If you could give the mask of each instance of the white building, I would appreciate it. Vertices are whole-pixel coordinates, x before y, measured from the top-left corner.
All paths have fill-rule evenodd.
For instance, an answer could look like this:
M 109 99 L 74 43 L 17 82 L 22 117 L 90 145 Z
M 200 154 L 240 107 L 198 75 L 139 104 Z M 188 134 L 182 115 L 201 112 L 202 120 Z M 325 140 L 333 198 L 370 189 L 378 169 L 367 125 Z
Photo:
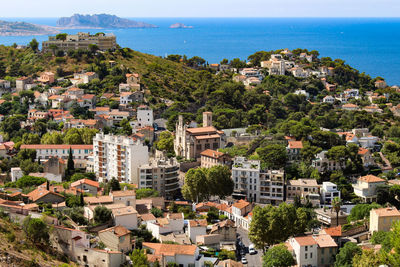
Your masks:
M 318 245 L 316 241 L 313 237 L 309 236 L 302 236 L 304 237 L 300 237 L 290 238 L 289 243 L 293 249 L 293 251 L 295 255 L 296 261 L 298 266 L 310 266 L 314 267 L 318 266 Z
M 138 127 L 140 127 L 151 126 L 152 128 L 154 122 L 153 111 L 152 109 L 147 107 L 148 106 L 139 106 L 138 110 L 137 111 L 137 119 Z
M 206 235 L 207 225 L 207 220 L 205 219 L 201 219 L 199 220 L 189 220 L 188 224 L 187 235 L 193 243 L 196 243 L 197 236 Z
M 330 204 L 333 199 L 337 197 L 340 199 L 341 198 L 341 194 L 339 190 L 337 189 L 337 185 L 331 182 L 323 182 L 322 186 L 320 190 L 321 196 L 321 202 L 324 204 Z
M 354 192 L 356 195 L 360 197 L 363 201 L 368 203 L 377 201 L 377 187 L 386 184 L 386 181 L 383 179 L 373 175 L 367 175 L 361 177 L 357 180 L 357 184 L 353 184 Z
M 69 159 L 68 158 L 70 149 L 71 149 L 73 158 L 75 164 L 75 168 L 86 168 L 86 163 L 89 156 L 93 151 L 93 145 L 73 145 L 59 144 L 55 145 L 51 144 L 52 145 L 44 144 L 33 144 L 31 145 L 21 145 L 20 149 L 29 149 L 36 150 L 36 160 L 42 162 L 46 161 L 50 158 L 56 156 L 65 160 Z
M 11 168 L 11 181 L 14 182 L 16 181 L 23 176 L 23 173 L 20 167 L 15 167 Z
M 260 160 L 248 160 L 243 157 L 235 157 L 232 169 L 232 178 L 234 182 L 234 195 L 245 196 L 249 201 L 263 203 L 280 204 L 284 199 L 284 172 L 280 170 L 261 170 L 260 164 Z
M 329 103 L 332 104 L 334 103 L 336 99 L 332 96 L 328 95 L 329 96 L 325 96 L 323 99 L 324 104 L 325 103 Z
M 243 157 L 236 157 L 233 164 L 232 169 L 232 177 L 234 184 L 234 191 L 239 192 L 245 195 L 249 201 L 255 201 L 253 202 L 259 201 L 260 197 L 260 160 L 249 160 Z
M 124 136 L 105 135 L 102 133 L 98 133 L 93 140 L 94 171 L 99 178 L 99 182 L 105 182 L 113 178 L 117 179 L 121 182 L 133 183 L 138 184 L 138 168 L 139 166 L 148 162 L 148 148 L 143 144 L 128 137 Z

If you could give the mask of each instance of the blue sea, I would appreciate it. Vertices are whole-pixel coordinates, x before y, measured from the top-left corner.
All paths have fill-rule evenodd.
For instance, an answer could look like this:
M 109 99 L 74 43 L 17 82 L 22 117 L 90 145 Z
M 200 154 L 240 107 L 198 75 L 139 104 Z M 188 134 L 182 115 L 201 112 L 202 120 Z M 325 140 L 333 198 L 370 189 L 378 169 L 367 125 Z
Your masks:
M 117 37 L 117 42 L 123 47 L 128 47 L 141 52 L 162 56 L 170 54 L 185 54 L 189 57 L 196 55 L 204 58 L 210 63 L 216 63 L 225 58 L 230 59 L 238 57 L 244 60 L 256 51 L 265 50 L 305 48 L 312 50 L 318 50 L 322 56 L 328 56 L 334 59 L 339 58 L 344 60 L 353 67 L 374 77 L 381 76 L 391 85 L 400 84 L 400 18 L 138 18 L 134 20 L 156 24 L 160 28 L 144 29 L 110 29 L 101 31 L 114 33 Z M 57 18 L 5 18 L 4 20 L 15 20 L 47 25 L 55 26 Z M 14 43 L 21 44 L 26 44 L 34 37 L 0 37 L 0 44 L 10 45 Z M 169 29 L 170 25 L 178 22 L 195 27 L 192 29 Z M 97 32 L 93 30 L 67 30 L 68 34 L 80 31 Z M 40 41 L 46 40 L 48 36 L 34 36 Z

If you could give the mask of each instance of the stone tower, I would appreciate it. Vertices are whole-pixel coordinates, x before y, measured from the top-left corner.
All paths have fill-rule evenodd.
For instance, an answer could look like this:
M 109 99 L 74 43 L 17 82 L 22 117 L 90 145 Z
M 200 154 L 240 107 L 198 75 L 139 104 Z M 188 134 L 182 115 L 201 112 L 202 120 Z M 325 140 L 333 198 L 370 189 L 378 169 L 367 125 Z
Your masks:
M 212 112 L 203 112 L 203 127 L 207 127 L 212 126 Z

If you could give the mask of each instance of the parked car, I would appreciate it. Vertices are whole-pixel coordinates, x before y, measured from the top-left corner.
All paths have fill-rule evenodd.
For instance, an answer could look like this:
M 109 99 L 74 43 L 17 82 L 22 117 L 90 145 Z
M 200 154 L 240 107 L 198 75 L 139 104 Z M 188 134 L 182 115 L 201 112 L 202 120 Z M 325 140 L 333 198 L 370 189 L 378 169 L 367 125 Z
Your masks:
M 244 257 L 243 256 L 241 260 L 242 264 L 247 264 L 248 262 L 246 258 Z
M 249 245 L 249 254 L 252 255 L 257 253 L 253 244 Z

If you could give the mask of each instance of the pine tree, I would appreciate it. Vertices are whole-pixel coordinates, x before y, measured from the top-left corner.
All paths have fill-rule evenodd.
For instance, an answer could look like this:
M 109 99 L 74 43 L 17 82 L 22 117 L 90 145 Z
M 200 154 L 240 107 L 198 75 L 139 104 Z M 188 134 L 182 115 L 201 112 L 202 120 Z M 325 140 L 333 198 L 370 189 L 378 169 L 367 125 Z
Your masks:
M 67 164 L 67 168 L 66 175 L 69 177 L 73 174 L 75 170 L 74 165 L 74 163 L 72 154 L 72 150 L 70 147 L 69 154 Z

